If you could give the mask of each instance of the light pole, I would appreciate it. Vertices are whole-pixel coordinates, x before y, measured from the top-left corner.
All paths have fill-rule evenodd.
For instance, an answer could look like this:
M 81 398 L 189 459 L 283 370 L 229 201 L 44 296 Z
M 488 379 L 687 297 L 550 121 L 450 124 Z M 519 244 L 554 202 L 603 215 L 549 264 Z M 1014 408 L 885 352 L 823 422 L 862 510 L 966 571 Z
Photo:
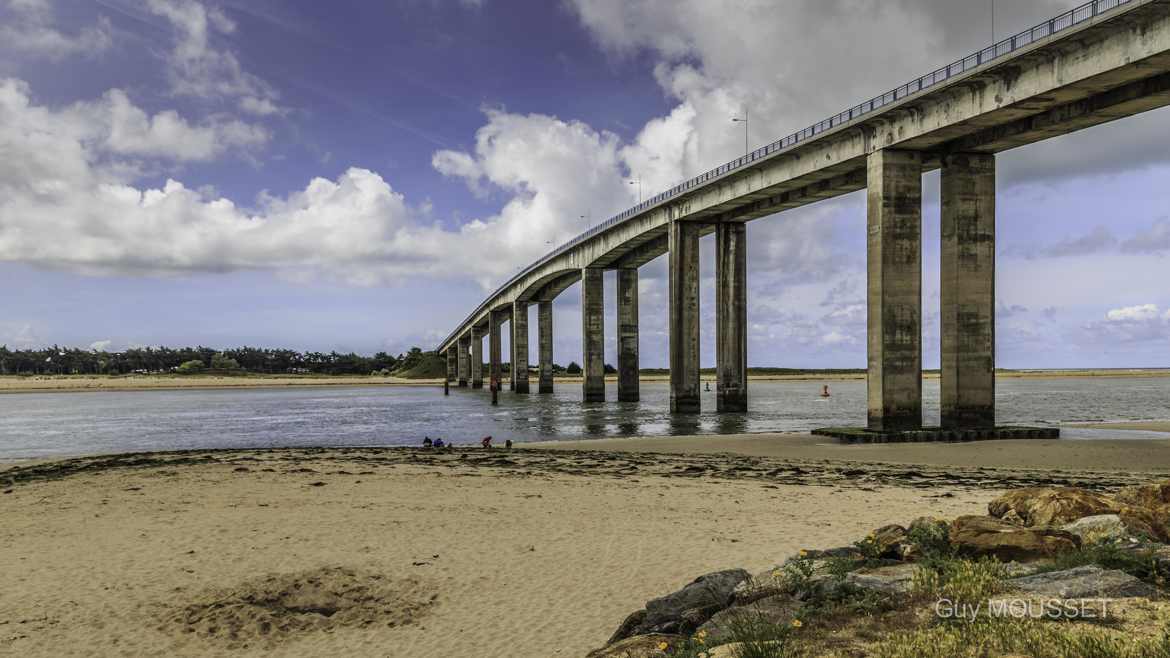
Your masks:
M 740 122 L 744 123 L 745 135 L 745 157 L 750 153 L 749 144 L 749 122 L 748 111 L 745 105 L 743 109 L 743 117 L 732 117 L 731 122 Z
M 629 185 L 638 185 L 638 203 L 641 204 L 642 200 L 642 187 L 641 183 L 642 183 L 640 178 L 634 179 L 629 180 Z

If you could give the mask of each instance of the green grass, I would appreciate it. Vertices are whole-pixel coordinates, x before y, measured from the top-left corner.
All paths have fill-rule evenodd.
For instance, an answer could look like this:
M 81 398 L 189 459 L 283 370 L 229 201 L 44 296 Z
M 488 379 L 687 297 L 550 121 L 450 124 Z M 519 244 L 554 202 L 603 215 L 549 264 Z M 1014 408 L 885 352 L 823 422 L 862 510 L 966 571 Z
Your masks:
M 996 619 L 969 623 L 943 624 L 891 636 L 874 646 L 869 654 L 875 658 L 921 658 L 925 656 L 945 656 L 949 658 L 981 658 L 1006 654 L 1020 654 L 1037 658 L 1170 658 L 1170 628 L 1159 638 L 1140 640 L 1124 638 L 1095 629 L 1080 629 L 1057 624 L 1033 621 Z

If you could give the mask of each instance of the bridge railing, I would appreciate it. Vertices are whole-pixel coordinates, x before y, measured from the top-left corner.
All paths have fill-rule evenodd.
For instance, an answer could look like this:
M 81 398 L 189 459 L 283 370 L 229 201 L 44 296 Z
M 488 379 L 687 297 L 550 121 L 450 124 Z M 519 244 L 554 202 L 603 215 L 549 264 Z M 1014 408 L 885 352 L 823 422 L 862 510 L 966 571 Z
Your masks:
M 997 42 L 981 50 L 794 133 L 759 148 L 741 157 L 680 183 L 613 216 L 557 247 L 512 277 L 493 292 L 460 326 L 472 320 L 494 298 L 529 272 L 594 236 L 650 208 L 721 176 L 778 152 L 784 151 L 825 132 L 853 122 L 883 107 L 924 91 L 953 77 L 982 66 L 1025 47 L 1134 1 L 1130 0 L 1094 0 L 1074 8 L 1042 23 Z M 456 329 L 443 343 L 449 342 L 460 330 Z

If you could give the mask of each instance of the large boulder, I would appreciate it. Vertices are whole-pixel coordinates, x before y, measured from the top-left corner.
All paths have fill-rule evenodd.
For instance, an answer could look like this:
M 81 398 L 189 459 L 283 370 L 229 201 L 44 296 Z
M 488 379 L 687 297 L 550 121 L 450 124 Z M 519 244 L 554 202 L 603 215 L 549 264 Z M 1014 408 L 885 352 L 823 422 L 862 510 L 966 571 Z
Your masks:
M 1129 530 L 1118 514 L 1105 514 L 1085 517 L 1061 526 L 1062 530 L 1072 533 L 1080 538 L 1082 545 L 1115 542 L 1123 540 L 1129 536 Z
M 845 577 L 845 582 L 859 588 L 887 594 L 904 594 L 910 591 L 913 577 L 918 567 L 910 563 L 904 563 L 895 565 L 872 568 L 848 573 Z
M 1062 525 L 1090 516 L 1118 513 L 1121 506 L 1115 501 L 1104 495 L 1073 487 L 1028 487 L 1007 492 L 989 503 L 988 510 L 991 517 L 1002 518 L 1012 512 L 1028 527 Z
M 611 643 L 620 641 L 632 636 L 660 633 L 672 634 L 688 633 L 731 604 L 733 591 L 742 582 L 751 577 L 744 569 L 732 569 L 705 574 L 676 592 L 648 601 L 643 615 L 637 612 L 628 617 L 611 639 Z
M 991 556 L 1003 561 L 1031 561 L 1053 556 L 1059 553 L 1078 548 L 1081 542 L 1076 535 L 1060 530 L 1045 528 L 1023 528 L 992 517 L 980 516 L 961 516 L 953 520 L 948 537 L 960 554 L 971 556 Z
M 696 630 L 696 635 L 703 634 L 704 642 L 709 646 L 714 646 L 728 642 L 733 638 L 736 629 L 756 623 L 764 623 L 778 625 L 787 625 L 791 623 L 802 603 L 786 595 L 776 595 L 762 599 L 750 604 L 728 608 L 717 613 Z
M 909 545 L 906 528 L 900 525 L 890 524 L 876 529 L 867 537 L 867 541 L 873 546 L 874 551 L 878 557 L 900 559 L 904 551 Z
M 661 647 L 665 645 L 668 651 L 683 641 L 683 637 L 672 634 L 647 634 L 628 638 L 593 651 L 587 654 L 586 658 L 660 658 L 667 654 Z
M 1006 584 L 1011 588 L 1032 594 L 1064 599 L 1110 598 L 1153 597 L 1158 595 L 1158 591 L 1153 587 L 1133 576 L 1118 570 L 1107 570 L 1095 565 L 1088 565 L 1066 570 L 1042 573 L 1007 580 Z
M 1126 487 L 1119 490 L 1114 496 L 1116 500 L 1128 505 L 1152 509 L 1156 509 L 1166 505 L 1170 505 L 1170 482 L 1159 483 Z

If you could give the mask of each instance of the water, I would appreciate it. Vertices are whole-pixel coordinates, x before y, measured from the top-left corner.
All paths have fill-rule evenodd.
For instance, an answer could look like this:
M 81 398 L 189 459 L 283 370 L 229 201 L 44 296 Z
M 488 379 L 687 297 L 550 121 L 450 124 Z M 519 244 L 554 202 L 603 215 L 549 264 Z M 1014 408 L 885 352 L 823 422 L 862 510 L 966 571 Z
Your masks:
M 559 383 L 557 394 L 520 396 L 502 392 L 499 407 L 492 407 L 487 391 L 453 388 L 448 398 L 436 387 L 297 388 L 20 394 L 0 395 L 0 460 L 82 454 L 174 449 L 287 446 L 360 446 L 416 444 L 426 435 L 469 444 L 490 433 L 498 441 L 654 435 L 798 431 L 824 426 L 864 425 L 866 405 L 864 380 L 831 382 L 832 398 L 819 398 L 820 381 L 750 382 L 750 411 L 745 414 L 715 414 L 714 391 L 703 393 L 704 413 L 697 416 L 669 415 L 667 383 L 643 383 L 641 403 L 581 404 L 580 384 Z M 1047 379 L 1001 378 L 997 383 L 998 422 L 1046 425 L 1082 421 L 1158 420 L 1170 418 L 1170 378 L 1072 377 Z M 939 423 L 938 380 L 924 381 L 925 423 Z M 1094 438 L 1115 433 L 1073 428 L 1062 433 L 1068 438 Z M 616 399 L 616 387 L 609 386 L 607 396 Z

